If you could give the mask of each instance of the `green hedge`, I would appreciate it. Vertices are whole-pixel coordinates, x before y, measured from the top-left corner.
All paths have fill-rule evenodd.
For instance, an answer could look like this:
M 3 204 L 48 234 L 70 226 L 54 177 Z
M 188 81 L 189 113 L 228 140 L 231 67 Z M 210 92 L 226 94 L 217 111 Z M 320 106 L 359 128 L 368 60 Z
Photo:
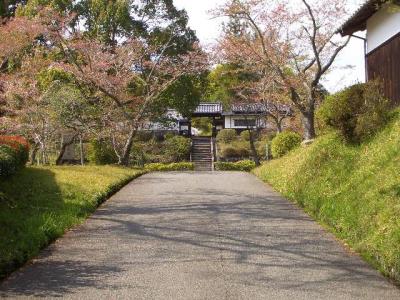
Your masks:
M 248 160 L 243 160 L 245 161 L 231 162 L 219 162 L 215 163 L 215 169 L 219 171 L 240 171 L 249 172 L 256 167 L 256 166 L 255 162 Z
M 165 142 L 165 154 L 171 161 L 176 162 L 181 162 L 189 159 L 190 155 L 191 147 L 191 140 L 182 136 L 173 136 L 175 137 L 168 138 Z
M 29 156 L 29 146 L 28 142 L 24 139 L 20 137 L 6 136 L 0 136 L 0 177 L 8 177 L 14 174 L 25 166 L 28 160 Z
M 356 84 L 328 97 L 317 113 L 317 117 L 324 124 L 340 131 L 343 137 L 349 142 L 360 143 L 366 140 L 372 136 L 378 131 L 387 123 L 390 109 L 390 102 L 383 96 L 379 82 L 372 81 L 365 84 Z
M 101 140 L 92 140 L 88 148 L 88 158 L 91 163 L 97 165 L 105 165 L 114 164 L 118 162 L 118 158 L 114 150 L 110 141 L 103 139 L 99 139 Z
M 294 132 L 290 131 L 286 131 L 279 134 L 272 140 L 271 147 L 272 154 L 274 158 L 278 158 L 283 156 L 285 155 L 292 150 L 300 146 L 302 139 L 300 135 Z
M 145 170 L 150 172 L 169 171 L 193 171 L 194 169 L 194 164 L 189 162 L 181 162 L 179 163 L 174 163 L 168 164 L 156 163 L 148 164 L 145 166 Z

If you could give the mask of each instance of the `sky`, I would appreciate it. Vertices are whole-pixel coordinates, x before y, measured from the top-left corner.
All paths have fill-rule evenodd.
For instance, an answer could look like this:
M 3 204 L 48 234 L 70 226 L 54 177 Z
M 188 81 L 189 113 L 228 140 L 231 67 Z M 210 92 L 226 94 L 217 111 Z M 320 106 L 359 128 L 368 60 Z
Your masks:
M 330 73 L 323 83 L 330 92 L 335 92 L 345 87 L 358 82 L 362 82 L 365 80 L 364 53 L 364 42 L 358 39 L 352 38 L 351 42 L 342 52 L 338 57 Z M 187 11 L 189 16 L 189 26 L 196 31 L 198 37 L 203 45 L 209 45 L 215 43 L 221 31 L 221 19 L 213 19 L 208 12 L 227 0 L 174 0 L 176 7 Z M 356 10 L 364 0 L 349 0 L 352 12 Z

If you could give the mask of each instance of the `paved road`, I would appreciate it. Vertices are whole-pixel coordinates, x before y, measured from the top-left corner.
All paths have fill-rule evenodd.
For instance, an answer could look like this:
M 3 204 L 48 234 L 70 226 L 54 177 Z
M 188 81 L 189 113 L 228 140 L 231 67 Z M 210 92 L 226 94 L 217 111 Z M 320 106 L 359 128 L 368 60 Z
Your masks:
M 50 247 L 35 261 L 15 274 L 0 287 L 0 297 L 62 297 L 76 299 L 258 299 L 400 299 L 400 291 L 355 255 L 350 253 L 328 233 L 296 207 L 278 195 L 252 175 L 240 173 L 157 173 L 144 176 L 127 186 L 102 207 L 83 225 L 70 232 L 66 236 Z

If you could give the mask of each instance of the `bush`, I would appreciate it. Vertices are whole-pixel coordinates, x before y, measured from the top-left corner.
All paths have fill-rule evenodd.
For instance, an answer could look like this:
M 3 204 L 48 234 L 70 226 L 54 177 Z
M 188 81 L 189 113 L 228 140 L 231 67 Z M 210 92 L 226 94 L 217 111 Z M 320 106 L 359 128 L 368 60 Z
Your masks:
M 179 162 L 187 160 L 189 158 L 191 149 L 191 140 L 187 138 L 180 136 L 175 136 L 171 138 L 170 138 L 166 141 L 165 142 L 165 154 L 168 159 L 172 162 Z
M 12 175 L 25 166 L 29 158 L 29 144 L 24 138 L 15 136 L 0 136 L 0 177 L 7 177 Z
M 152 132 L 144 131 L 139 131 L 136 133 L 135 140 L 138 141 L 144 142 L 148 142 L 153 138 L 153 134 Z
M 165 135 L 165 139 L 167 140 L 175 137 L 176 135 L 175 134 L 171 132 L 167 132 Z
M 222 150 L 222 158 L 228 159 L 231 158 L 236 158 L 240 157 L 240 153 L 239 152 L 236 148 L 231 147 L 227 147 Z
M 88 158 L 90 162 L 96 165 L 101 165 L 114 164 L 118 162 L 118 158 L 110 142 L 109 142 L 105 140 L 92 140 L 88 148 Z
M 227 162 L 219 162 L 215 163 L 215 169 L 221 171 L 242 171 L 249 172 L 256 167 L 256 166 L 255 162 L 248 160 L 243 160 L 245 161 L 233 162 L 235 163 Z
M 236 140 L 237 135 L 235 130 L 233 129 L 224 129 L 220 131 L 217 136 L 217 141 L 220 142 L 227 143 L 231 143 L 235 138 Z
M 17 166 L 15 153 L 13 149 L 11 147 L 4 145 L 0 145 L 0 177 L 7 177 L 13 174 L 18 170 Z
M 250 131 L 246 130 L 246 131 L 241 132 L 240 136 L 242 140 L 246 141 L 250 141 Z
M 390 109 L 390 102 L 382 96 L 380 84 L 372 81 L 366 84 L 357 84 L 345 89 L 342 91 L 328 97 L 320 109 L 317 114 L 318 118 L 325 124 L 340 131 L 344 138 L 349 142 L 359 143 L 370 137 L 382 127 L 386 123 Z
M 176 163 L 166 164 L 158 163 L 148 164 L 145 166 L 145 170 L 151 172 L 171 171 L 190 171 L 194 170 L 194 165 L 193 163 L 185 162 L 179 162 L 181 163 Z
M 246 148 L 240 147 L 234 147 L 228 146 L 230 147 L 227 147 L 222 150 L 221 157 L 225 159 L 231 159 L 246 158 L 250 156 L 250 152 Z
M 130 155 L 130 165 L 143 167 L 145 164 L 145 163 L 149 162 L 149 159 L 143 146 L 139 144 L 134 144 L 132 147 Z
M 300 135 L 294 132 L 290 131 L 286 131 L 284 132 L 279 134 L 272 140 L 271 147 L 272 154 L 274 158 L 278 158 L 283 156 L 292 150 L 300 146 L 302 139 Z

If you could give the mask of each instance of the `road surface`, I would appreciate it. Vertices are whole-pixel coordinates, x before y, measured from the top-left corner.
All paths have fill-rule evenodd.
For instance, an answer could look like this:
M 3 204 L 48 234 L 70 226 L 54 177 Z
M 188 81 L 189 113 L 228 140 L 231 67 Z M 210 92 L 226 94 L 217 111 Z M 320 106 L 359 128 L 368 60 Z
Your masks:
M 82 299 L 269 299 L 400 299 L 400 291 L 354 254 L 350 252 L 301 210 L 280 196 L 269 187 L 250 174 L 230 172 L 199 173 L 155 173 L 146 175 L 131 183 L 113 197 L 82 225 L 69 232 L 46 250 L 35 260 L 14 274 L 0 286 L 0 297 L 26 298 L 31 297 Z

